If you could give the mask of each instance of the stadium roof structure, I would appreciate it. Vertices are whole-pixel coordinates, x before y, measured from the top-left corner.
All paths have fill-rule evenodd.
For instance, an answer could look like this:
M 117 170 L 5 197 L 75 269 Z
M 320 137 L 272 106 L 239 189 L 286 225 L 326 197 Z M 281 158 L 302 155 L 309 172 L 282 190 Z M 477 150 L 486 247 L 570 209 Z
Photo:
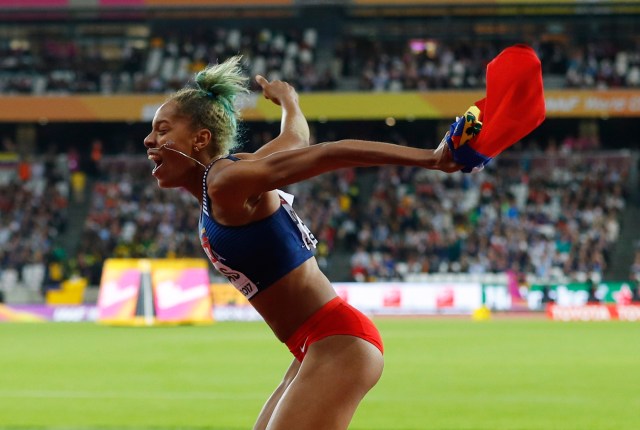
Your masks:
M 401 0 L 394 1 L 388 0 L 244 0 L 240 1 L 228 0 L 0 0 L 0 20 L 10 19 L 27 20 L 48 20 L 64 18 L 79 19 L 95 18 L 108 19 L 138 18 L 155 19 L 176 19 L 194 17 L 202 18 L 247 17 L 286 17 L 310 8 L 322 7 L 343 8 L 348 15 L 365 17 L 406 16 L 487 16 L 492 15 L 511 16 L 534 15 L 579 15 L 592 14 L 611 15 L 640 13 L 640 0 L 605 0 L 595 1 L 573 0 Z

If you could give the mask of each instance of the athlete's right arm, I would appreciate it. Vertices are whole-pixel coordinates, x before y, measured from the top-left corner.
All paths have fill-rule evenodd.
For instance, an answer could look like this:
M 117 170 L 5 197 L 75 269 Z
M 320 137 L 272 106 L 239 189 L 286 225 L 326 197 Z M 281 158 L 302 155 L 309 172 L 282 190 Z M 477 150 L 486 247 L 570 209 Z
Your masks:
M 234 200 L 238 203 L 245 201 L 251 201 L 265 192 L 298 182 L 334 170 L 350 167 L 363 167 L 387 165 L 399 165 L 414 166 L 447 172 L 459 171 L 462 166 L 454 162 L 450 150 L 444 141 L 435 149 L 422 149 L 381 142 L 348 139 L 339 141 L 323 143 L 304 148 L 274 153 L 264 158 L 238 161 L 219 170 L 209 185 L 209 192 L 211 196 L 225 201 Z

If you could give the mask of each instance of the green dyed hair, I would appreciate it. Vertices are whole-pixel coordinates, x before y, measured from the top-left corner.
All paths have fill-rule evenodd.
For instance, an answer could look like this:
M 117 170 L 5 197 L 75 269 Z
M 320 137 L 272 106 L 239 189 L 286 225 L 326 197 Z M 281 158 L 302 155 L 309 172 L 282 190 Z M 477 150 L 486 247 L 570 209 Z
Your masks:
M 174 94 L 168 99 L 176 102 L 178 114 L 190 119 L 194 129 L 206 128 L 212 132 L 212 147 L 217 149 L 219 154 L 226 154 L 237 146 L 236 137 L 238 133 L 238 122 L 240 115 L 234 104 L 237 95 L 250 92 L 247 87 L 248 79 L 242 72 L 241 61 L 242 56 L 236 55 L 219 64 L 209 66 L 195 75 L 195 87 L 185 87 Z

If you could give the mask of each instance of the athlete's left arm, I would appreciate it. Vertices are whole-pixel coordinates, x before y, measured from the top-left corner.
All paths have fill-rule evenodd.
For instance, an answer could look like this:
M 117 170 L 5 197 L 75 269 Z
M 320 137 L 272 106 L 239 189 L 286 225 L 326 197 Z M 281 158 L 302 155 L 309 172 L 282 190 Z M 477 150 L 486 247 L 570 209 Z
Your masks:
M 242 154 L 239 158 L 248 159 L 253 159 L 262 158 L 279 151 L 301 148 L 309 146 L 310 133 L 307 121 L 299 105 L 299 100 L 298 95 L 294 88 L 286 82 L 277 80 L 270 82 L 263 77 L 257 74 L 256 80 L 263 90 L 264 97 L 275 104 L 280 106 L 282 110 L 281 123 L 281 132 L 277 137 L 264 145 L 252 154 Z

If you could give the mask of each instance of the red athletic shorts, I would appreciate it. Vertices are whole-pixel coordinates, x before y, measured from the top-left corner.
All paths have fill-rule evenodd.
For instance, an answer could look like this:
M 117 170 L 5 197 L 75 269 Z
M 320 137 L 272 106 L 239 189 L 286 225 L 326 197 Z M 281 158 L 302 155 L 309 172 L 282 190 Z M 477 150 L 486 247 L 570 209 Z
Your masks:
M 383 353 L 383 343 L 378 330 L 369 318 L 337 296 L 327 303 L 303 323 L 285 343 L 293 355 L 301 362 L 311 344 L 326 337 L 334 335 L 349 335 L 361 338 L 371 343 Z

